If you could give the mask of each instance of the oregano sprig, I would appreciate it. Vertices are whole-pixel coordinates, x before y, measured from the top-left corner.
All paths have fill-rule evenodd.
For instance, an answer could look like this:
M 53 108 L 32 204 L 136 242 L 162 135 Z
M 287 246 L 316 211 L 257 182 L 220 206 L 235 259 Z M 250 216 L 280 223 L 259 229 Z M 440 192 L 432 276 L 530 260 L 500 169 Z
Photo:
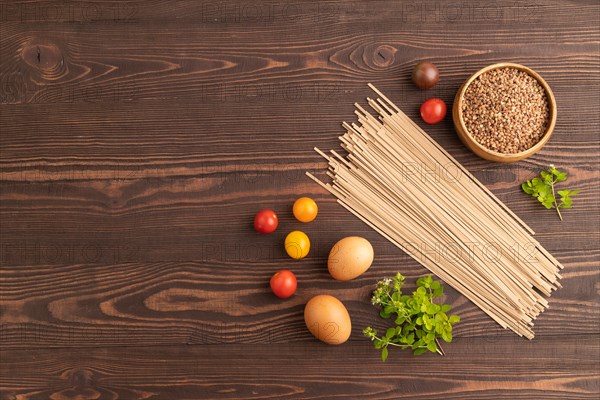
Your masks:
M 429 351 L 444 355 L 438 340 L 440 338 L 447 342 L 452 342 L 452 326 L 461 320 L 457 315 L 447 316 L 452 306 L 445 304 L 434 304 L 433 299 L 443 294 L 443 288 L 439 282 L 433 280 L 431 276 L 422 277 L 417 280 L 417 288 L 410 296 L 402 293 L 402 287 L 406 279 L 399 273 L 393 278 L 379 281 L 372 297 L 372 304 L 381 308 L 380 317 L 387 319 L 394 317 L 395 326 L 387 329 L 384 335 L 378 337 L 378 331 L 370 326 L 364 329 L 363 334 L 372 340 L 376 349 L 381 349 L 381 355 L 383 362 L 387 359 L 389 346 L 413 350 L 413 355 L 419 355 Z
M 580 192 L 580 190 L 565 190 L 556 191 L 555 188 L 556 183 L 567 180 L 567 173 L 558 170 L 551 164 L 546 171 L 541 171 L 539 176 L 525 182 L 521 185 L 524 192 L 538 199 L 541 204 L 548 209 L 555 208 L 561 221 L 563 220 L 560 210 L 562 208 L 572 208 L 572 197 Z M 560 203 L 556 198 L 556 193 L 560 198 Z

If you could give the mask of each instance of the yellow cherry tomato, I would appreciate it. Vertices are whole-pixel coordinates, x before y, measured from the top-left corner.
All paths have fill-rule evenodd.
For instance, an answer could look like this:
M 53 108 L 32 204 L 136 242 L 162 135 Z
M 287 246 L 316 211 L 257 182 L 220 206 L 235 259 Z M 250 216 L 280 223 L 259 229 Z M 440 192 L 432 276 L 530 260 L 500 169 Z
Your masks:
M 305 257 L 309 252 L 310 248 L 310 242 L 308 236 L 304 232 L 298 231 L 292 231 L 286 236 L 285 241 L 285 249 L 287 253 L 291 258 L 296 259 L 301 259 Z
M 316 203 L 313 199 L 306 197 L 301 197 L 294 202 L 293 209 L 293 214 L 299 221 L 304 223 L 313 221 L 316 217 L 318 213 L 318 208 Z

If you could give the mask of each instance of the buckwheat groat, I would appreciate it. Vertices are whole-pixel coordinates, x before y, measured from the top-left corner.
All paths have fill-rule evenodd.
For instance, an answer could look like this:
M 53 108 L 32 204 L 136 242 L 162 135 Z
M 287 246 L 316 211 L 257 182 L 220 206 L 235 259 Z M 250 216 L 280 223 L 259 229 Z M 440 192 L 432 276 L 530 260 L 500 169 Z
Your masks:
M 502 153 L 509 154 L 524 151 L 532 147 L 539 141 L 546 130 L 549 118 L 549 110 L 547 98 L 544 89 L 537 80 L 525 72 L 508 67 L 488 71 L 481 75 L 471 83 L 465 92 L 462 107 L 462 112 L 466 127 L 470 135 L 479 143 L 489 149 Z

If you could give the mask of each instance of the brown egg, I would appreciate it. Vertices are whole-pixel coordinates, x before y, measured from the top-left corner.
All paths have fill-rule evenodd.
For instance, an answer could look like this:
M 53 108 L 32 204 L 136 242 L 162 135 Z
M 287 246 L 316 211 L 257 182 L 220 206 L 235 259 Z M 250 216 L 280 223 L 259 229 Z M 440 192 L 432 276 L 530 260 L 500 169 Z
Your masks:
M 352 327 L 349 313 L 341 301 L 334 297 L 329 295 L 318 295 L 309 300 L 305 307 L 304 314 L 305 323 L 310 332 L 318 339 L 328 344 L 335 345 L 341 344 L 347 341 L 350 336 Z
M 373 248 L 369 241 L 361 237 L 351 236 L 340 240 L 331 249 L 328 260 L 328 270 L 332 277 L 337 280 L 350 280 L 357 277 L 370 268 L 374 258 L 374 253 Z

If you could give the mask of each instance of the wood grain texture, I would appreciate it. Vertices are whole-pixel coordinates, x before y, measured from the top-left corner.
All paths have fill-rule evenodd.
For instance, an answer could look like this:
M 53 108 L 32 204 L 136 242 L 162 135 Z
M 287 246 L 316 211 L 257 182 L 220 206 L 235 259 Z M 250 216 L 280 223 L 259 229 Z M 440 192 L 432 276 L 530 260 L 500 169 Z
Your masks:
M 137 399 L 227 399 L 236 398 L 321 399 L 342 398 L 381 399 L 430 399 L 436 397 L 447 399 L 593 399 L 597 398 L 598 377 L 594 371 L 600 354 L 598 336 L 576 337 L 567 338 L 546 338 L 529 342 L 511 338 L 483 341 L 463 338 L 448 346 L 447 355 L 441 362 L 435 355 L 417 357 L 392 351 L 387 363 L 383 365 L 377 353 L 367 346 L 353 343 L 344 346 L 344 356 L 340 356 L 339 347 L 328 347 L 321 343 L 242 346 L 237 344 L 223 345 L 110 348 L 86 350 L 78 349 L 60 353 L 48 350 L 3 351 L 2 358 L 14 366 L 12 372 L 20 379 L 11 379 L 4 368 L 1 381 L 4 398 L 26 400 L 48 398 L 69 399 L 78 398 Z
M 191 399 L 206 398 L 541 399 L 583 399 L 600 397 L 600 172 L 600 70 L 600 6 L 594 1 L 497 2 L 315 1 L 300 2 L 72 1 L 0 1 L 0 399 Z M 333 198 L 303 175 L 306 170 L 321 176 L 326 166 L 311 148 L 337 148 L 341 121 L 353 121 L 353 103 L 372 95 L 365 83 L 372 82 L 420 124 L 418 107 L 428 97 L 439 97 L 450 104 L 461 83 L 474 71 L 498 61 L 523 63 L 540 73 L 555 92 L 559 115 L 553 138 L 536 156 L 515 164 L 497 165 L 477 158 L 460 143 L 449 119 L 425 129 L 537 232 L 536 238 L 565 265 L 561 289 L 552 296 L 549 309 L 536 321 L 536 338 L 531 343 L 499 328 L 483 312 L 447 286 L 446 300 L 462 318 L 444 359 L 393 352 L 385 365 L 360 332 L 367 325 L 383 326 L 368 298 L 376 280 L 400 271 L 412 282 L 427 271 L 336 204 Z M 342 347 L 327 347 L 315 342 L 305 328 L 301 312 L 308 298 L 321 292 L 336 295 L 347 305 L 354 325 L 350 342 Z M 569 171 L 568 185 L 582 190 L 562 222 L 522 193 L 518 185 L 552 163 Z M 375 265 L 357 280 L 342 283 L 331 280 L 324 265 L 330 248 L 341 236 L 362 235 L 374 243 Z M 275 270 L 291 268 L 299 278 L 298 294 L 284 302 L 271 296 L 267 281 Z M 305 229 L 313 244 L 309 258 L 294 263 L 284 254 L 283 238 L 291 229 Z M 423 59 L 437 63 L 442 81 L 430 91 L 419 91 L 409 82 L 412 66 Z M 251 224 L 254 213 L 263 207 L 278 210 L 281 228 L 272 235 L 254 235 Z M 291 204 L 300 195 L 312 196 L 319 204 L 320 215 L 312 224 L 299 224 L 291 214 Z M 412 165 L 406 172 L 430 179 L 448 179 L 447 170 L 428 171 Z M 444 243 L 414 243 L 420 252 L 443 251 Z M 528 243 L 515 243 L 515 250 L 526 256 Z
M 319 248 L 314 260 L 288 266 L 296 273 L 300 283 L 298 293 L 290 300 L 274 302 L 267 281 L 272 273 L 287 263 L 282 256 L 270 260 L 265 246 L 251 253 L 250 248 L 240 249 L 242 254 L 236 254 L 234 249 L 221 248 L 214 243 L 204 248 L 207 261 L 147 262 L 118 263 L 103 265 L 49 265 L 30 267 L 5 268 L 2 287 L 4 310 L 2 334 L 4 348 L 96 346 L 101 345 L 247 343 L 285 343 L 291 341 L 312 342 L 312 336 L 304 329 L 303 306 L 311 297 L 320 293 L 330 293 L 346 303 L 353 320 L 352 341 L 363 342 L 361 330 L 374 322 L 383 327 L 369 301 L 374 282 L 381 276 L 390 276 L 398 270 L 397 263 L 402 262 L 402 271 L 412 283 L 424 270 L 413 261 L 393 255 L 399 251 L 380 242 L 375 242 L 377 265 L 353 282 L 342 283 L 331 280 L 326 269 L 326 253 L 329 249 Z M 564 288 L 552 296 L 550 309 L 542 314 L 535 325 L 538 336 L 569 336 L 575 334 L 600 334 L 598 323 L 598 275 L 597 264 L 580 255 L 577 250 L 554 253 L 569 266 L 562 280 Z M 463 319 L 456 329 L 457 337 L 512 337 L 512 332 L 503 330 L 477 308 L 449 287 L 445 299 Z M 587 258 L 598 257 L 598 249 L 587 251 Z M 224 260 L 216 260 L 221 251 L 229 252 Z M 93 255 L 97 249 L 89 247 L 87 251 Z M 267 249 L 279 253 L 279 248 Z M 228 271 L 218 275 L 214 271 Z

